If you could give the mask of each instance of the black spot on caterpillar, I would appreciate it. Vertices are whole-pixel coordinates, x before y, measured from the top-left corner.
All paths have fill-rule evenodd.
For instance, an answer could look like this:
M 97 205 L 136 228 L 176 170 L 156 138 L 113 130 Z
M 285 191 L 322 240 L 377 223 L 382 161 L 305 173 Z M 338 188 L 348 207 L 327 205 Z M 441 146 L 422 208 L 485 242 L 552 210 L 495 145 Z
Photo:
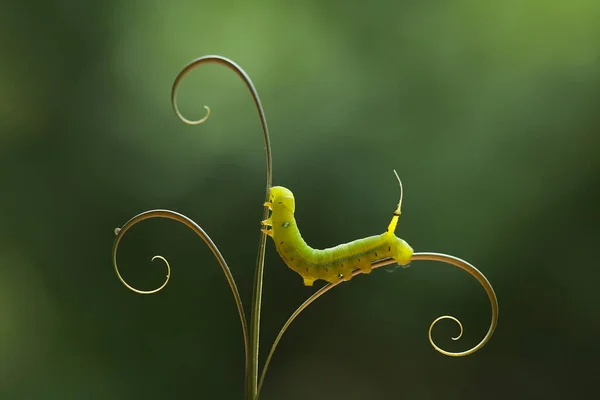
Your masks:
M 278 252 L 289 268 L 299 273 L 302 277 L 306 286 L 311 286 L 315 280 L 321 279 L 331 283 L 337 283 L 340 279 L 351 280 L 354 269 L 359 269 L 365 273 L 370 273 L 372 262 L 389 257 L 394 259 L 401 265 L 406 265 L 410 262 L 413 252 L 412 248 L 403 240 L 394 235 L 400 212 L 402 197 L 402 185 L 396 173 L 401 189 L 400 201 L 386 232 L 326 249 L 314 249 L 307 245 L 300 233 L 294 216 L 295 208 L 295 199 L 293 193 L 285 187 L 277 186 L 271 188 L 268 202 L 264 204 L 272 210 L 271 216 L 261 224 L 265 227 L 261 230 L 273 238 Z

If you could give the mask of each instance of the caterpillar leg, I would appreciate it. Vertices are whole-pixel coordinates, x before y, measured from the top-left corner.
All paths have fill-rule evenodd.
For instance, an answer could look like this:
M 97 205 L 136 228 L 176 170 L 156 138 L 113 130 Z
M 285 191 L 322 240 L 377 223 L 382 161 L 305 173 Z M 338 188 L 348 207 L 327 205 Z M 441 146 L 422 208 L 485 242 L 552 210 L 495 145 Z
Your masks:
M 273 237 L 273 234 L 272 229 L 261 229 L 261 233 L 262 232 L 268 235 L 269 236 Z
M 330 283 L 335 284 L 339 282 L 342 278 L 338 275 L 334 276 L 332 276 L 325 278 L 321 278 L 323 279 Z
M 370 262 L 367 264 L 359 267 L 359 269 L 365 274 L 367 274 L 371 273 L 372 269 L 372 266 Z
M 345 281 L 348 281 L 352 279 L 353 275 L 352 276 L 353 269 L 346 269 L 340 273 L 340 278 Z
M 272 237 L 273 237 L 272 223 L 272 219 L 270 218 L 266 219 L 268 220 L 261 221 L 261 225 L 264 227 L 261 229 L 261 233 L 262 232 Z
M 262 232 L 272 237 L 273 237 L 272 226 L 272 217 L 270 217 L 266 220 L 260 222 L 263 227 L 260 232 Z M 266 202 L 262 205 L 268 207 L 271 211 L 272 209 L 272 203 L 270 202 Z
M 271 226 L 272 226 L 272 219 L 270 216 L 268 219 L 261 221 L 261 225 L 266 226 L 266 225 Z
M 313 279 L 303 278 L 304 284 L 306 286 L 313 286 L 313 284 L 315 280 Z

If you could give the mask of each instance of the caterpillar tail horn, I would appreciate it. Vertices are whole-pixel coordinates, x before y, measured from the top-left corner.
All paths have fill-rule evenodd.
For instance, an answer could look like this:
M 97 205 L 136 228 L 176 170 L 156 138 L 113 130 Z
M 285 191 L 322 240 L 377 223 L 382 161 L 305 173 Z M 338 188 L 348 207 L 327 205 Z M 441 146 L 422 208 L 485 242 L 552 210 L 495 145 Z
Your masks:
M 402 183 L 395 169 L 393 171 L 398 181 L 400 189 L 400 197 L 399 202 L 397 208 L 394 212 L 392 219 L 388 227 L 387 232 L 390 233 L 394 233 L 396 229 L 399 218 L 401 214 L 401 209 L 403 197 L 403 188 Z

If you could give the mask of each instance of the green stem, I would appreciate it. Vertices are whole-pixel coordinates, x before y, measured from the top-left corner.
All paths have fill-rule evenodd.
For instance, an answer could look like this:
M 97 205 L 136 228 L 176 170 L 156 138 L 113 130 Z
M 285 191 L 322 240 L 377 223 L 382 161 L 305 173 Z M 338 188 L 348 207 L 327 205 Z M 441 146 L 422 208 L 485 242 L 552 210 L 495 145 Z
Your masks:
M 260 331 L 260 323 L 262 296 L 264 261 L 266 246 L 266 234 L 262 233 L 260 240 L 255 273 L 252 305 L 250 325 L 250 363 L 246 378 L 247 388 L 246 398 L 254 400 L 258 399 L 258 383 L 259 361 Z M 263 216 L 263 220 L 268 217 L 268 209 Z
M 183 224 L 192 230 L 204 240 L 214 255 L 221 267 L 232 291 L 239 315 L 242 328 L 246 359 L 246 371 L 248 370 L 249 350 L 249 339 L 247 323 L 241 298 L 236 284 L 230 269 L 220 251 L 208 234 L 197 224 L 189 218 L 179 213 L 168 210 L 163 210 L 157 209 L 144 212 L 137 215 L 129 220 L 120 228 L 115 229 L 116 236 L 112 252 L 113 267 L 119 280 L 129 289 L 141 295 L 153 294 L 158 292 L 165 288 L 171 277 L 171 268 L 167 260 L 161 256 L 154 256 L 151 260 L 160 259 L 166 264 L 167 271 L 165 280 L 161 286 L 152 290 L 140 290 L 135 288 L 126 282 L 119 271 L 117 260 L 117 253 L 120 242 L 126 232 L 139 222 L 152 218 L 165 218 L 177 221 Z
M 243 81 L 251 93 L 260 118 L 265 144 L 266 170 L 266 192 L 265 201 L 267 201 L 272 183 L 272 160 L 269 134 L 265 114 L 258 94 L 248 74 L 237 64 L 231 60 L 221 56 L 209 55 L 194 60 L 184 67 L 175 79 L 172 89 L 171 100 L 173 108 L 178 117 L 187 124 L 196 125 L 206 121 L 211 110 L 205 106 L 208 113 L 204 118 L 195 121 L 186 119 L 179 111 L 176 101 L 176 93 L 181 80 L 192 70 L 205 63 L 216 63 L 227 67 L 234 71 Z M 250 325 L 250 353 L 246 355 L 246 379 L 245 384 L 246 400 L 257 400 L 258 392 L 259 335 L 264 265 L 266 242 L 266 234 L 261 234 L 256 264 Z M 262 220 L 267 219 L 269 210 L 265 206 Z
M 438 347 L 434 342 L 431 335 L 432 328 L 440 319 L 451 319 L 459 324 L 461 332 L 459 336 L 452 340 L 457 340 L 462 334 L 462 325 L 456 318 L 449 316 L 442 316 L 433 321 L 429 329 L 428 335 L 430 343 L 436 350 L 445 355 L 457 357 L 471 354 L 482 348 L 490 339 L 496 327 L 498 319 L 498 303 L 496 295 L 491 285 L 487 279 L 479 270 L 469 263 L 459 258 L 444 254 L 428 252 L 416 253 L 412 256 L 411 261 L 425 260 L 442 262 L 450 264 L 464 270 L 474 277 L 484 288 L 489 298 L 492 310 L 492 320 L 486 336 L 474 347 L 467 351 L 456 353 L 448 352 Z M 290 317 L 283 326 L 273 344 L 265 362 L 261 375 L 258 390 L 259 394 L 262 387 L 267 370 L 275 350 L 283 335 L 291 324 L 299 314 L 318 298 L 344 281 L 340 280 L 339 282 L 327 284 L 321 288 L 307 299 Z M 376 262 L 371 265 L 373 269 L 379 268 L 388 265 L 397 264 L 394 259 L 388 258 Z M 363 273 L 359 270 L 354 270 L 353 277 Z

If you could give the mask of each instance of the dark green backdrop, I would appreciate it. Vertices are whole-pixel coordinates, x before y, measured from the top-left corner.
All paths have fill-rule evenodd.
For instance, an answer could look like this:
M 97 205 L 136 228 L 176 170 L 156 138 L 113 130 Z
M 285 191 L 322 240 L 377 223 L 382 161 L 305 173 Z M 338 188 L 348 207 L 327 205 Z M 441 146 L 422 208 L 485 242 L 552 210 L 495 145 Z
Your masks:
M 491 343 L 473 356 L 458 359 L 441 356 L 430 347 L 426 335 L 430 321 L 443 313 L 459 316 L 466 328 L 462 341 L 451 342 L 457 327 L 446 321 L 434 333 L 441 346 L 458 352 L 480 341 L 489 324 L 490 308 L 484 292 L 468 274 L 439 263 L 419 263 L 391 274 L 381 271 L 340 286 L 313 305 L 291 326 L 274 358 L 264 388 L 263 399 L 548 399 L 589 398 L 579 394 L 593 383 L 600 328 L 597 297 L 600 181 L 600 4 L 597 0 L 411 1 L 312 1 L 286 4 L 276 1 L 192 1 L 20 2 L 8 0 L 0 15 L 0 399 L 241 399 L 243 395 L 243 347 L 236 309 L 221 271 L 202 241 L 181 225 L 158 219 L 138 225 L 125 237 L 119 258 L 124 275 L 137 287 L 152 288 L 165 276 L 161 265 L 148 263 L 155 253 L 168 257 L 174 269 L 171 284 L 159 295 L 142 297 L 126 290 L 113 274 L 110 256 L 114 228 L 147 208 L 169 208 L 186 214 L 207 229 L 229 262 L 248 308 L 264 193 L 264 155 L 259 123 L 247 89 L 231 71 L 215 65 L 201 67 L 182 83 L 180 103 L 187 116 L 201 116 L 203 103 L 214 110 L 208 124 L 189 128 L 176 118 L 169 105 L 170 84 L 183 65 L 202 54 L 220 54 L 231 58 L 248 70 L 263 100 L 272 133 L 274 183 L 291 188 L 297 196 L 297 219 L 307 242 L 321 248 L 384 231 L 399 193 L 392 169 L 399 171 L 405 190 L 403 214 L 398 231 L 416 250 L 445 252 L 470 260 L 487 275 L 500 299 L 500 322 Z M 262 326 L 263 356 L 288 315 L 313 291 L 282 263 L 269 241 Z

